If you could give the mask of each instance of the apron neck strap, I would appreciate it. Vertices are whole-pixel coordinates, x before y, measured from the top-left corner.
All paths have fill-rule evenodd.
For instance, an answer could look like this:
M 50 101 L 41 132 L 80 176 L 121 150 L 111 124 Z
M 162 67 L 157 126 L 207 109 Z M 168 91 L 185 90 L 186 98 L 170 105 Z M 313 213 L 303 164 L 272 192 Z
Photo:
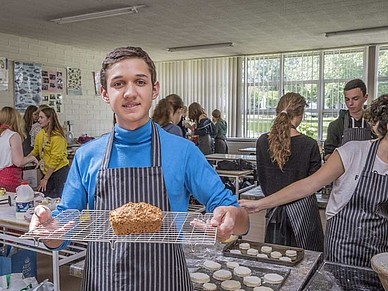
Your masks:
M 161 165 L 161 155 L 160 150 L 161 148 L 159 134 L 156 126 L 154 122 L 152 120 L 151 122 L 151 133 L 152 137 L 151 142 L 152 166 L 156 166 L 160 167 Z M 113 129 L 108 140 L 108 142 L 104 155 L 101 166 L 101 168 L 105 169 L 109 167 L 108 166 L 111 154 L 114 138 L 115 131 L 114 128 Z
M 374 141 L 371 146 L 366 160 L 365 167 L 364 167 L 367 172 L 371 172 L 373 168 L 374 162 L 376 157 L 377 151 L 380 141 L 380 139 L 379 139 L 375 141 Z

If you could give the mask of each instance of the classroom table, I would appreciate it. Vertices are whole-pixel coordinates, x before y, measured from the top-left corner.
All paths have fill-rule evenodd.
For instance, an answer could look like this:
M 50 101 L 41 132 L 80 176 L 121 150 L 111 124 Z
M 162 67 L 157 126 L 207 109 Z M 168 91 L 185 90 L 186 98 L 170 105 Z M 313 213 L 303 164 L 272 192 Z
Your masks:
M 251 185 L 253 186 L 246 187 L 240 190 L 239 185 L 239 179 L 247 176 L 253 173 L 253 170 L 243 170 L 239 171 L 231 170 L 220 170 L 216 169 L 216 172 L 221 176 L 230 178 L 235 179 L 235 185 L 237 198 L 238 200 L 241 192 L 242 194 L 242 191 L 246 191 L 257 185 Z
M 82 243 L 72 244 L 65 249 L 60 251 L 51 251 L 41 242 L 36 242 L 32 240 L 20 239 L 20 235 L 28 231 L 29 222 L 25 220 L 16 219 L 16 213 L 14 201 L 15 193 L 6 192 L 11 196 L 12 206 L 5 204 L 0 204 L 0 243 L 7 245 L 38 252 L 43 254 L 52 256 L 53 270 L 54 291 L 60 291 L 60 284 L 59 267 L 65 264 L 84 258 L 86 254 L 86 244 Z
M 256 154 L 256 148 L 254 147 L 248 147 L 246 148 L 242 148 L 238 150 L 239 152 L 246 153 L 252 153 Z
M 218 154 L 209 154 L 205 156 L 207 160 L 212 160 L 216 161 L 225 160 L 236 160 L 241 159 L 254 163 L 256 163 L 256 156 L 254 155 L 244 155 L 226 154 L 220 154 L 216 153 Z

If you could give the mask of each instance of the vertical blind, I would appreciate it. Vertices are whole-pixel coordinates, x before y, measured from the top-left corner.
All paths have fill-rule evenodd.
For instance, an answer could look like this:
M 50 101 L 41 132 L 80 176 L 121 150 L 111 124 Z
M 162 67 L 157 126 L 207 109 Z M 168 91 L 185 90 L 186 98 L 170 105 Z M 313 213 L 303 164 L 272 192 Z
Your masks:
M 227 57 L 225 58 L 204 59 L 167 62 L 159 62 L 155 64 L 160 85 L 160 91 L 159 100 L 172 93 L 178 94 L 183 100 L 185 105 L 188 106 L 193 102 L 197 102 L 203 106 L 210 119 L 211 113 L 214 109 L 220 109 L 223 118 L 228 122 L 228 137 L 237 136 L 238 132 L 237 125 L 235 121 L 236 111 L 239 107 L 238 102 L 242 99 L 238 97 L 240 90 L 238 90 L 238 62 L 241 60 L 237 57 Z

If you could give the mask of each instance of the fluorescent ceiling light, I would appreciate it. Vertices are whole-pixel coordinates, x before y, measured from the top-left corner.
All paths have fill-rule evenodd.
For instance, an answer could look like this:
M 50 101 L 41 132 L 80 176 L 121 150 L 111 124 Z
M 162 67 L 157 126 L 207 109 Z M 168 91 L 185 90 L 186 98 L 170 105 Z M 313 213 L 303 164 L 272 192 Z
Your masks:
M 227 42 L 225 43 L 218 43 L 210 44 L 196 45 L 190 46 L 174 47 L 168 48 L 167 51 L 169 52 L 184 51 L 189 50 L 206 49 L 213 48 L 228 47 L 232 47 L 235 45 L 231 42 Z
M 138 9 L 141 8 L 145 7 L 147 5 L 135 5 L 137 6 L 132 6 L 116 9 L 108 10 L 97 12 L 83 14 L 72 16 L 59 18 L 50 20 L 52 22 L 59 24 L 63 24 L 76 22 L 89 20 L 102 18 L 122 15 L 125 14 L 138 13 Z
M 361 33 L 375 32 L 379 32 L 383 31 L 388 30 L 388 26 L 381 26 L 379 27 L 362 28 L 358 29 L 346 30 L 339 31 L 327 32 L 325 34 L 326 37 L 338 36 L 343 35 L 347 35 Z

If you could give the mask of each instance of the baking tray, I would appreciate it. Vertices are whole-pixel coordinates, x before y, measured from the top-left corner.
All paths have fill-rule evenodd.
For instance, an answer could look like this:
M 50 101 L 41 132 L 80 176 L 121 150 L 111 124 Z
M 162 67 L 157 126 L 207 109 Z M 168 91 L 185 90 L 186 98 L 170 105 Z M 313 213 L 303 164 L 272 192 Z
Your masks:
M 258 267 L 247 266 L 239 263 L 238 265 L 250 268 L 252 272 L 251 275 L 260 277 L 261 281 L 261 286 L 266 286 L 271 288 L 275 291 L 280 290 L 287 278 L 290 272 L 290 269 L 277 270 L 269 269 Z M 232 280 L 238 280 L 241 284 L 241 289 L 248 291 L 253 291 L 254 289 L 253 287 L 249 287 L 243 284 L 243 278 L 237 276 L 233 274 L 233 269 L 227 268 L 226 263 L 228 262 L 213 260 L 221 265 L 221 269 L 229 270 L 232 274 Z M 278 284 L 270 284 L 264 281 L 264 275 L 270 273 L 275 273 L 280 275 L 284 278 L 282 282 Z M 198 268 L 195 272 L 200 272 L 208 274 L 210 277 L 210 283 L 216 284 L 218 289 L 216 290 L 225 291 L 221 287 L 222 281 L 214 279 L 212 276 L 214 272 L 207 269 L 203 267 Z M 203 284 L 193 282 L 194 288 L 196 290 L 203 290 L 202 286 Z
M 41 240 L 63 240 L 93 242 L 106 242 L 111 243 L 113 248 L 116 243 L 126 242 L 127 243 L 156 243 L 187 244 L 196 245 L 200 244 L 207 245 L 214 245 L 216 241 L 217 228 L 210 225 L 210 220 L 214 214 L 208 213 L 203 214 L 196 212 L 163 212 L 163 219 L 162 226 L 159 232 L 150 233 L 134 234 L 119 236 L 115 235 L 111 227 L 109 220 L 109 210 L 85 210 L 81 211 L 75 210 L 65 210 L 51 220 L 28 232 L 21 236 L 22 239 L 33 239 L 36 244 Z
M 314 291 L 339 290 L 354 291 L 385 291 L 379 280 L 377 273 L 373 270 L 369 268 L 359 267 L 325 261 L 316 272 L 303 290 Z
M 259 242 L 255 242 L 241 239 L 237 239 L 237 240 L 227 243 L 223 249 L 223 255 L 226 256 L 257 261 L 268 263 L 275 264 L 292 267 L 299 263 L 304 257 L 304 249 L 300 248 L 280 245 Z M 241 250 L 240 248 L 242 254 L 234 254 L 229 251 L 234 249 L 238 250 L 239 248 L 239 243 L 249 243 L 251 248 L 257 249 L 261 254 L 261 246 L 272 246 L 272 251 L 276 251 L 280 252 L 284 257 L 286 250 L 296 250 L 297 254 L 296 258 L 290 262 L 282 261 L 278 259 L 272 258 L 263 258 L 252 255 L 248 255 L 246 250 Z

